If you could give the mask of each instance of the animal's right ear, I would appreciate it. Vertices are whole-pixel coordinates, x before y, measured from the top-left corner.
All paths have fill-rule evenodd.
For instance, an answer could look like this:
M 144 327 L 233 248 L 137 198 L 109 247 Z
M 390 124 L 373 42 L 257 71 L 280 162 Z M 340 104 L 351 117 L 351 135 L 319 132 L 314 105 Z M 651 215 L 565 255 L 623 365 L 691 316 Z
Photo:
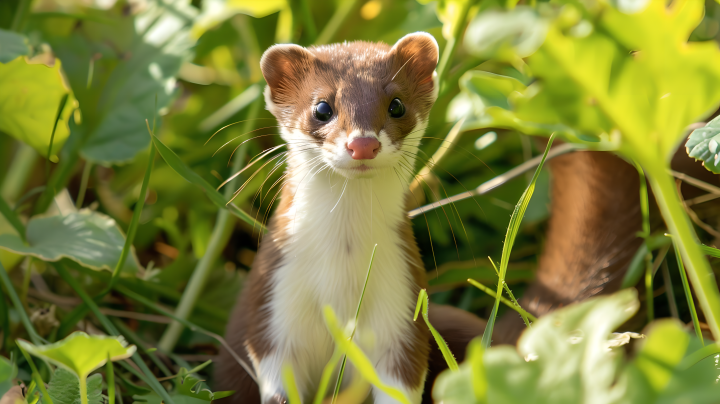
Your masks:
M 311 67 L 311 63 L 315 56 L 303 47 L 292 44 L 281 44 L 270 47 L 263 55 L 260 62 L 261 70 L 270 90 L 272 101 L 276 103 L 282 102 L 281 97 L 287 96 L 297 88 L 302 76 L 308 72 Z

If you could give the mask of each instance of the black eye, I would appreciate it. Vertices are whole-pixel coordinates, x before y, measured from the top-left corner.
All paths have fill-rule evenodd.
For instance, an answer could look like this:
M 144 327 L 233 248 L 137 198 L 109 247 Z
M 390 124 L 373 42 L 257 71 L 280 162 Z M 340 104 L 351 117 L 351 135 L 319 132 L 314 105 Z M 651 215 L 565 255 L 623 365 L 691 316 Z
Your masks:
M 329 104 L 323 101 L 319 103 L 315 106 L 314 113 L 316 118 L 321 121 L 325 122 L 330 120 L 333 114 L 333 112 Z
M 397 98 L 396 98 L 391 101 L 388 111 L 391 117 L 395 118 L 399 118 L 403 116 L 405 113 L 405 108 L 402 102 Z

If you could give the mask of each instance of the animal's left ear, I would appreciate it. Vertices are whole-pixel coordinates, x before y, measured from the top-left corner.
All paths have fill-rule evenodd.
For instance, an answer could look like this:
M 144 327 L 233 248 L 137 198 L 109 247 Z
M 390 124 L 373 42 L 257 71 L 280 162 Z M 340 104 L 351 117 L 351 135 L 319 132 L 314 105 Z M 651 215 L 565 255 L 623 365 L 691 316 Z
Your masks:
M 439 49 L 436 41 L 432 35 L 422 32 L 416 32 L 405 36 L 396 42 L 389 53 L 393 59 L 393 66 L 403 73 L 417 84 L 428 90 L 432 90 L 433 82 L 432 76 L 437 65 L 439 56 Z

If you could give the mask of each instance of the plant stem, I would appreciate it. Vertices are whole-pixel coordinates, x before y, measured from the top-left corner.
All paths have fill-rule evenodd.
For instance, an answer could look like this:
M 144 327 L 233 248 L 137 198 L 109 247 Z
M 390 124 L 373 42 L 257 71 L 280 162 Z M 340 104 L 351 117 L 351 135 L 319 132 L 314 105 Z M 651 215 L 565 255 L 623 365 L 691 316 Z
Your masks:
M 192 312 L 196 302 L 204 288 L 214 263 L 227 243 L 235 223 L 235 219 L 228 209 L 221 209 L 218 213 L 213 231 L 205 254 L 200 260 L 195 268 L 176 310 L 175 315 L 180 318 L 187 319 Z M 172 352 L 184 328 L 180 322 L 173 321 L 164 333 L 158 344 L 158 349 L 167 353 Z M 243 134 L 249 132 L 264 101 L 261 97 L 254 101 L 242 130 Z M 232 172 L 234 173 L 240 170 L 244 162 L 248 143 L 243 143 L 236 153 L 233 161 Z M 226 200 L 231 197 L 235 189 L 239 176 L 225 186 L 223 193 Z
M 644 166 L 645 170 L 649 175 L 649 179 L 657 202 L 670 232 L 687 266 L 687 271 L 702 309 L 715 340 L 720 340 L 720 296 L 714 274 L 700 248 L 697 238 L 683 209 L 673 181 L 666 171 L 663 162 L 657 162 L 648 161 Z
M 32 1 L 30 0 L 21 0 L 17 6 L 10 30 L 12 31 L 19 32 L 22 30 L 27 13 L 28 14 Z
M 456 20 L 452 36 L 448 41 L 440 59 L 437 70 L 438 77 L 438 82 L 442 89 L 443 77 L 448 71 L 450 62 L 456 50 L 457 46 L 460 41 L 460 37 L 464 30 L 466 25 L 467 15 L 470 8 L 474 2 L 469 0 L 462 3 L 462 8 Z
M 81 404 L 88 404 L 87 390 L 86 377 L 81 376 L 80 378 L 79 376 L 79 391 L 81 400 Z
M 79 191 L 76 200 L 76 209 L 81 209 L 84 201 L 89 179 L 90 174 L 92 170 L 93 164 L 92 162 L 86 161 L 83 169 Z
M 19 316 L 21 321 L 26 329 L 32 343 L 36 345 L 40 345 L 43 343 L 41 338 L 35 330 L 31 322 L 19 297 L 16 292 L 2 263 L 0 263 L 0 280 L 4 286 Z
M 26 183 L 38 157 L 38 153 L 31 147 L 23 143 L 19 143 L 19 148 L 8 170 L 8 174 L 3 181 L 0 191 L 1 197 L 7 201 L 11 205 L 16 201 Z
M 679 319 L 679 311 L 677 305 L 674 291 L 667 263 L 668 262 L 664 260 L 662 263 L 662 274 L 668 301 L 670 311 L 673 318 Z
M 500 295 L 500 301 L 506 305 L 520 314 L 524 319 L 528 319 L 533 322 L 537 322 L 537 318 L 535 316 L 521 308 L 522 307 L 508 300 L 504 297 Z M 467 281 L 493 298 L 496 298 L 496 293 L 490 288 L 472 279 L 468 279 Z
M 321 45 L 329 43 L 334 37 L 337 32 L 344 23 L 351 13 L 356 7 L 358 0 L 346 0 L 339 3 L 338 7 L 333 15 L 317 38 L 315 42 L 316 45 Z

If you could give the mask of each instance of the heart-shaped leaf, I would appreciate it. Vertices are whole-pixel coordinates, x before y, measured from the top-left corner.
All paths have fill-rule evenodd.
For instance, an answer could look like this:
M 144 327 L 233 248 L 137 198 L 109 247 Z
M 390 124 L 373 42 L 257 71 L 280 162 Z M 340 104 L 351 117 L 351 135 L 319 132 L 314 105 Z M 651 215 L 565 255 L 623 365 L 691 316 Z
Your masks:
M 86 209 L 66 215 L 59 215 L 43 217 L 39 216 L 33 217 L 27 225 L 27 233 L 26 237 L 29 245 L 25 245 L 17 235 L 11 234 L 0 234 L 0 248 L 25 255 L 32 255 L 47 261 L 57 261 L 63 258 L 69 258 L 87 267 L 99 270 L 104 269 L 112 271 L 119 259 L 124 245 L 124 236 L 114 220 L 108 216 Z M 141 266 L 133 252 L 124 265 L 123 271 L 131 273 L 137 272 Z
M 89 335 L 83 332 L 75 332 L 64 339 L 52 344 L 37 346 L 23 340 L 17 340 L 18 344 L 27 352 L 50 362 L 70 372 L 80 378 L 84 379 L 93 371 L 104 365 L 109 357 L 111 361 L 115 361 L 128 358 L 133 355 L 136 349 L 134 345 L 128 346 L 122 337 Z

